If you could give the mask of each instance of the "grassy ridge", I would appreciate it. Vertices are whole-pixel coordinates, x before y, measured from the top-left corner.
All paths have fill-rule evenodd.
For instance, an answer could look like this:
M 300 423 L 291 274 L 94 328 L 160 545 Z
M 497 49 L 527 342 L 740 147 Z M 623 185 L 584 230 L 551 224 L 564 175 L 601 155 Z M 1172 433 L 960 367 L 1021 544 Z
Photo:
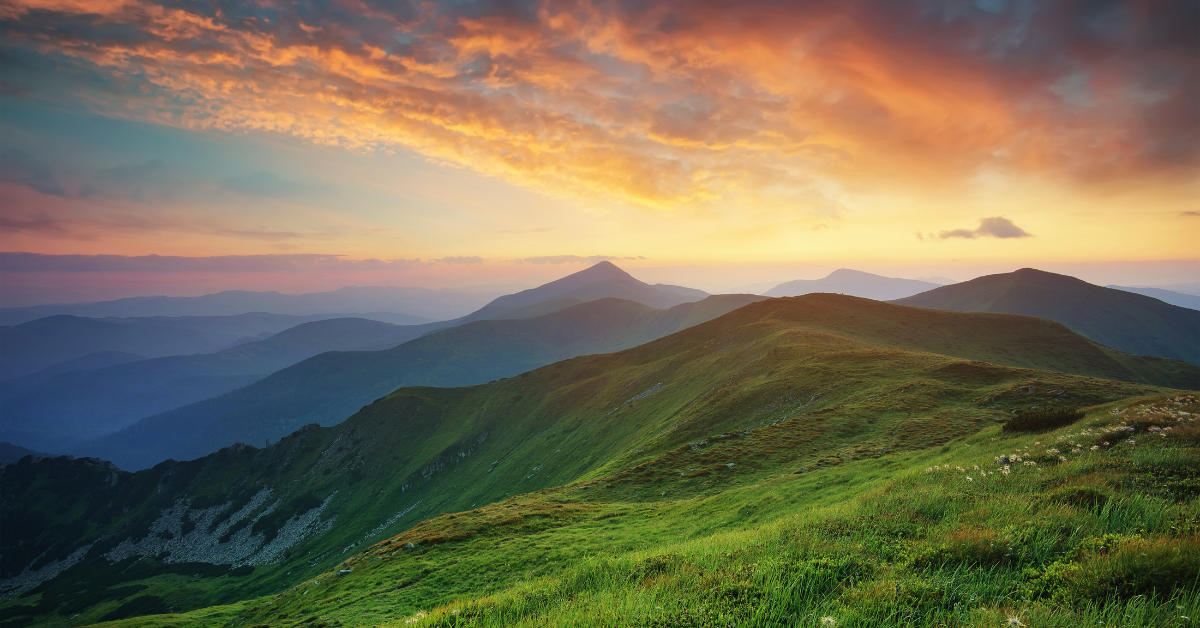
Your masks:
M 1200 607 L 1200 454 L 1200 405 L 1189 395 L 1095 407 L 1082 422 L 1047 433 L 1011 436 L 993 427 L 939 448 L 852 461 L 803 473 L 779 473 L 715 493 L 680 499 L 672 493 L 648 503 L 595 501 L 587 483 L 529 494 L 468 512 L 440 515 L 278 595 L 238 606 L 239 618 L 225 625 L 564 626 L 955 626 L 1040 625 L 1186 626 Z M 208 625 L 184 614 L 177 625 Z
M 1123 366 L 1102 351 L 1071 363 L 1072 351 L 1096 347 L 1057 324 L 1024 317 L 919 310 L 831 294 L 758 302 L 715 320 L 620 353 L 576 358 L 491 384 L 457 389 L 405 388 L 371 404 L 336 428 L 306 428 L 266 449 L 232 448 L 199 460 L 128 475 L 61 460 L 4 468 L 0 480 L 7 512 L 38 513 L 45 525 L 3 538 L 3 570 L 13 573 L 44 552 L 54 557 L 96 538 L 101 549 L 146 533 L 159 514 L 180 500 L 200 509 L 231 501 L 230 514 L 266 487 L 283 507 L 255 524 L 271 535 L 278 521 L 328 499 L 323 516 L 332 527 L 289 548 L 281 562 L 259 565 L 249 574 L 183 576 L 165 569 L 171 556 L 114 567 L 96 553 L 41 588 L 0 604 L 33 607 L 29 621 L 57 621 L 64 613 L 55 596 L 88 585 L 103 594 L 67 626 L 98 621 L 141 596 L 159 597 L 167 608 L 184 611 L 277 592 L 315 577 L 394 533 L 432 557 L 364 586 L 363 594 L 390 601 L 374 615 L 348 601 L 354 613 L 384 622 L 463 597 L 498 594 L 522 581 L 550 575 L 596 552 L 632 552 L 738 530 L 836 504 L 869 487 L 885 486 L 917 465 L 928 465 L 945 444 L 991 430 L 1015 410 L 1032 406 L 1091 405 L 1172 392 L 1155 386 L 981 362 L 985 359 L 1090 371 Z M 305 606 L 303 617 L 322 617 L 340 601 Z M 468 554 L 438 554 L 460 546 L 477 547 Z M 142 594 L 116 592 L 116 588 L 146 585 Z M 355 583 L 362 567 L 339 579 Z M 575 532 L 537 541 L 558 529 Z M 164 571 L 146 574 L 143 563 Z
M 1031 269 L 1022 269 L 1011 273 L 984 276 L 969 281 L 933 289 L 923 293 L 895 301 L 899 304 L 959 311 L 1000 312 L 1042 317 L 1059 322 L 1087 338 L 1124 352 L 1167 357 L 1200 365 L 1200 312 L 1166 303 L 1144 295 L 1097 286 L 1072 277 Z

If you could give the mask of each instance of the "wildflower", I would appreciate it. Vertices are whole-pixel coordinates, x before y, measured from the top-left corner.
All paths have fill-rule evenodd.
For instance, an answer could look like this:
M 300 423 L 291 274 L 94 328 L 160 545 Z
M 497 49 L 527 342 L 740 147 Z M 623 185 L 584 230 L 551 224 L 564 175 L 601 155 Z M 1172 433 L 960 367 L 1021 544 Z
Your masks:
M 1005 465 L 1002 471 L 1003 475 L 1009 475 L 1010 473 L 1010 466 L 1006 465 Z
M 1091 451 L 1095 451 L 1099 449 L 1099 446 L 1095 446 L 1095 445 L 1090 448 Z
M 1127 442 L 1128 445 L 1134 445 L 1136 441 L 1134 440 L 1136 439 L 1129 439 Z
M 979 471 L 980 469 L 981 468 L 977 465 L 974 465 L 974 469 L 975 471 Z
M 1077 454 L 1081 453 L 1081 449 L 1077 448 L 1071 451 L 1072 454 Z
M 972 482 L 974 481 L 972 477 L 968 476 L 966 476 L 966 480 L 970 482 Z
M 822 628 L 833 628 L 837 625 L 837 621 L 833 617 L 825 616 L 820 619 Z
M 1012 615 L 1007 618 L 1005 622 L 1005 626 L 1009 628 L 1020 628 L 1026 625 L 1021 621 L 1019 616 L 1015 615 Z
M 1108 441 L 1106 441 L 1102 444 L 1106 447 L 1111 446 L 1111 443 Z
M 1063 462 L 1067 462 L 1067 458 L 1064 456 L 1059 456 L 1059 460 Z

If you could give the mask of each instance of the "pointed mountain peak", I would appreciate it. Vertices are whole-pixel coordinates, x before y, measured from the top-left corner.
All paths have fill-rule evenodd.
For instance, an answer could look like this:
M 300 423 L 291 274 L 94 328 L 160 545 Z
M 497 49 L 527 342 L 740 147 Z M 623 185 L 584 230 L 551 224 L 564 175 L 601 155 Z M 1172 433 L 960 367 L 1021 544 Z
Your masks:
M 585 269 L 563 278 L 568 279 L 573 278 L 584 279 L 590 282 L 595 281 L 605 281 L 617 279 L 634 279 L 633 277 L 610 261 L 601 261 Z

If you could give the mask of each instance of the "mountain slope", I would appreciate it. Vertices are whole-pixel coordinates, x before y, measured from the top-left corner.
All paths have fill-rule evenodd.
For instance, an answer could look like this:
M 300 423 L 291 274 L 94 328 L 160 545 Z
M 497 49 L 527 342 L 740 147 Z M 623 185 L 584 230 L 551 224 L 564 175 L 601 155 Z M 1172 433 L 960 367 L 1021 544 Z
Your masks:
M 899 304 L 958 311 L 999 312 L 1037 316 L 1060 322 L 1076 332 L 1106 346 L 1129 353 L 1158 356 L 1200 364 L 1200 312 L 1171 305 L 1150 297 L 1093 285 L 1072 277 L 1031 269 L 1022 269 L 1011 273 L 985 276 L 966 282 L 934 289 L 916 296 L 897 300 Z
M 14 325 L 49 316 L 62 315 L 96 318 L 226 316 L 257 312 L 304 316 L 317 314 L 336 315 L 351 312 L 383 312 L 408 318 L 402 321 L 390 320 L 398 324 L 418 324 L 432 320 L 450 319 L 473 311 L 495 297 L 494 293 L 479 293 L 396 287 L 351 286 L 328 292 L 296 294 L 234 290 L 195 297 L 133 297 L 101 302 L 45 305 L 0 309 L 0 325 Z
M 241 388 L 273 372 L 323 352 L 337 350 L 378 350 L 398 345 L 419 335 L 413 328 L 351 317 L 303 323 L 260 341 L 243 344 L 216 353 L 174 356 L 128 362 L 94 370 L 66 372 L 26 386 L 0 386 L 0 404 L 4 406 L 5 420 L 0 429 L 3 438 L 34 449 L 65 451 L 80 441 L 100 437 L 123 428 L 143 418 Z
M 891 278 L 849 269 L 837 269 L 824 278 L 816 280 L 796 280 L 780 284 L 763 293 L 765 296 L 778 297 L 799 296 L 812 293 L 833 293 L 882 300 L 892 300 L 917 294 L 938 287 L 939 284 L 916 280 Z
M 757 520 L 843 501 L 881 476 L 928 461 L 982 464 L 1011 443 L 995 443 L 997 432 L 949 447 L 1031 405 L 1088 405 L 1171 392 L 1154 386 L 980 362 L 978 356 L 1072 367 L 1070 354 L 1096 345 L 1049 321 L 1019 316 L 949 312 L 905 307 L 834 295 L 759 301 L 704 323 L 620 353 L 579 357 L 489 384 L 456 389 L 419 387 L 396 390 L 333 428 L 307 427 L 264 449 L 238 445 L 189 463 L 168 462 L 132 475 L 95 460 L 56 459 L 13 465 L 0 470 L 0 502 L 11 525 L 0 539 L 0 592 L 15 593 L 4 608 L 38 619 L 80 612 L 80 621 L 193 608 L 278 593 L 195 621 L 311 625 L 331 611 L 352 625 L 397 622 L 438 605 L 555 573 L 599 551 L 633 551 L 673 539 L 701 538 Z M 957 511 L 939 502 L 901 505 L 898 498 L 880 502 L 881 512 L 915 512 L 902 533 L 886 528 L 887 547 L 923 535 L 915 530 L 959 522 Z M 1140 358 L 1099 352 L 1075 365 L 1084 370 L 1118 369 Z M 836 511 L 836 535 L 889 522 Z M 1122 521 L 1145 527 L 1145 520 L 1121 509 L 1105 529 L 1125 533 Z M 1060 507 L 1046 529 L 1057 531 L 1068 521 Z M 1039 532 L 1029 546 L 1045 555 L 1047 539 Z M 985 516 L 957 497 L 945 503 Z M 867 477 L 845 476 L 848 468 L 872 469 Z M 866 575 L 888 570 L 876 557 Z M 1015 503 L 1041 503 L 1017 492 Z
M 1122 287 L 1124 286 L 1109 285 L 1107 288 L 1139 294 L 1160 300 L 1166 303 L 1177 306 L 1195 310 L 1200 310 L 1200 296 L 1158 288 Z
M 476 384 L 521 373 L 565 358 L 631 347 L 726 313 L 761 297 L 746 295 L 723 295 L 661 311 L 637 303 L 615 299 L 595 300 L 531 319 L 478 321 L 433 333 L 383 352 L 332 352 L 313 357 L 242 389 L 143 420 L 115 434 L 78 446 L 77 453 L 112 459 L 124 468 L 143 468 L 170 457 L 183 459 L 200 456 L 235 442 L 257 443 L 277 439 L 307 423 L 335 424 L 363 406 L 401 386 L 423 385 L 454 386 Z
M 675 286 L 659 285 L 655 286 L 639 281 L 610 262 L 603 261 L 584 270 L 535 288 L 497 298 L 484 307 L 464 318 L 463 322 L 495 318 L 510 312 L 539 304 L 562 299 L 576 299 L 581 302 L 610 297 L 641 303 L 656 309 L 666 309 L 677 305 L 702 299 L 707 295 L 701 291 Z
M 111 351 L 136 354 L 149 358 L 219 351 L 240 343 L 253 340 L 264 334 L 273 334 L 306 322 L 336 318 L 332 315 L 295 316 L 255 312 L 230 316 L 204 316 L 95 319 L 64 315 L 51 316 L 13 326 L 0 327 L 0 379 L 9 379 L 29 375 L 61 363 L 79 359 L 95 353 Z

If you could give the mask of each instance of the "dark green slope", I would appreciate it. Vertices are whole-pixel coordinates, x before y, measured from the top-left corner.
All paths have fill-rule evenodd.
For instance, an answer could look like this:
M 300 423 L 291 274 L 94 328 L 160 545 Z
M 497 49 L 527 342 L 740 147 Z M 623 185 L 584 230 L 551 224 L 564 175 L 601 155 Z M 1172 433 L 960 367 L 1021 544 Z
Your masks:
M 956 311 L 997 312 L 1043 317 L 1062 323 L 1074 331 L 1099 343 L 1127 353 L 1173 358 L 1200 365 L 1200 312 L 1168 304 L 1148 296 L 1097 286 L 1072 277 L 1031 269 L 1022 269 L 1011 273 L 985 276 L 970 281 L 942 287 L 894 302 L 900 304 Z
M 300 324 L 261 341 L 243 344 L 217 353 L 173 356 L 130 362 L 93 370 L 65 372 L 29 386 L 7 386 L 0 390 L 0 402 L 6 415 L 2 431 L 4 438 L 37 449 L 64 451 L 82 441 L 110 434 L 147 417 L 243 387 L 275 371 L 322 352 L 333 350 L 375 350 L 393 347 L 418 335 L 408 327 L 355 318 L 341 318 Z
M 1120 368 L 1119 358 L 1103 353 L 1074 364 L 1069 352 L 1096 346 L 1054 323 L 1027 317 L 922 310 L 829 294 L 755 302 L 728 314 L 620 353 L 579 357 L 489 384 L 460 388 L 404 388 L 376 401 L 333 428 L 309 426 L 263 450 L 239 445 L 188 463 L 167 462 L 131 475 L 96 461 L 57 459 L 11 465 L 0 471 L 0 522 L 10 525 L 0 539 L 0 593 L 19 593 L 4 604 L 37 619 L 82 612 L 81 622 L 104 617 L 138 594 L 160 597 L 165 605 L 183 610 L 281 591 L 439 513 L 467 511 L 508 497 L 572 483 L 575 511 L 597 501 L 635 504 L 693 497 L 753 485 L 784 473 L 930 447 L 977 431 L 1031 405 L 1088 404 L 1166 391 L 1154 386 L 980 362 L 981 358 L 1093 371 Z M 391 615 L 359 617 L 361 624 L 393 620 L 467 592 L 468 579 L 418 578 L 383 586 Z M 504 521 L 535 533 L 563 504 L 542 512 L 512 510 Z M 520 574 L 536 576 L 551 567 L 535 551 L 516 558 Z M 307 611 L 256 617 L 255 622 L 290 626 L 307 621 Z M 409 535 L 421 545 L 455 540 L 425 531 Z M 598 326 L 616 315 L 568 311 Z M 646 310 L 618 301 L 609 303 L 643 316 Z M 513 322 L 547 328 L 546 318 Z M 548 342 L 569 341 L 575 334 L 551 335 Z
M 263 443 L 268 439 L 277 439 L 308 423 L 335 424 L 364 405 L 403 385 L 459 386 L 480 383 L 512 375 L 580 354 L 604 352 L 631 347 L 726 313 L 760 297 L 748 295 L 723 295 L 661 311 L 637 303 L 615 299 L 595 300 L 532 319 L 479 321 L 433 333 L 383 352 L 333 352 L 315 356 L 242 389 L 143 420 L 112 435 L 78 446 L 78 453 L 114 460 L 123 468 L 144 468 L 167 458 L 184 459 L 197 457 L 236 442 Z

